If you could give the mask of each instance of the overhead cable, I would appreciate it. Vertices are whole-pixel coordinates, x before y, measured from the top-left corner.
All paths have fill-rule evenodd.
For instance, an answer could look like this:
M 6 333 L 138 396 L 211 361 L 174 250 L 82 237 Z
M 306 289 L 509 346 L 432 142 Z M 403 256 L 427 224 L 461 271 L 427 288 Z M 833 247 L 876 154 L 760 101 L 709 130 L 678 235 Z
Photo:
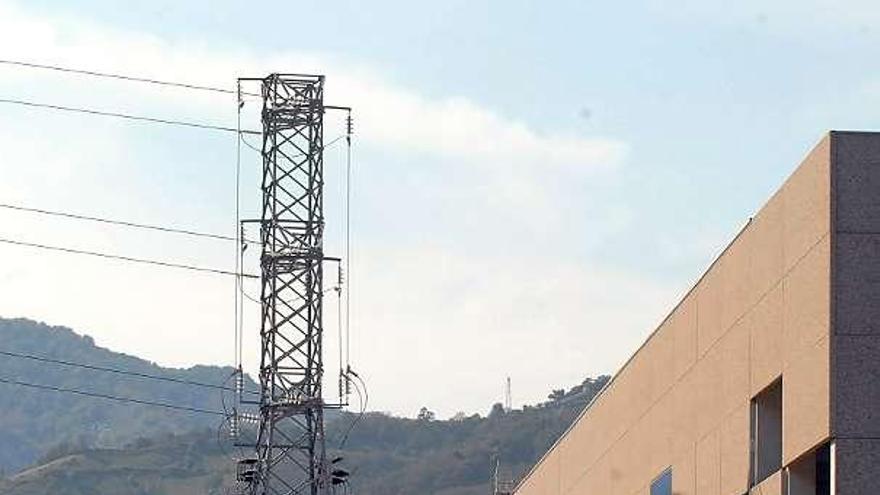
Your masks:
M 343 435 L 337 449 L 342 450 L 345 446 L 351 433 L 359 422 L 362 420 L 366 413 L 369 402 L 369 395 L 366 384 L 363 380 L 357 373 L 350 369 L 349 368 L 348 374 L 355 377 L 358 381 L 351 381 L 360 400 L 360 410 Z M 360 387 L 358 384 L 360 381 Z
M 156 85 L 227 94 L 234 94 L 238 91 L 232 89 L 213 86 L 202 85 L 134 76 L 117 73 L 80 69 L 56 65 L 38 63 L 7 59 L 0 59 L 0 64 L 68 73 L 96 77 L 151 84 Z M 325 110 L 352 111 L 349 106 L 323 105 Z M 261 97 L 260 93 L 246 92 L 241 92 L 242 96 Z M 253 81 L 253 79 L 241 78 L 237 81 Z
M 339 135 L 323 145 L 320 149 L 325 150 L 331 147 L 335 144 L 339 142 L 347 136 L 344 135 Z M 254 145 L 246 140 L 242 135 L 240 138 L 243 143 L 249 148 L 262 156 L 262 150 L 258 148 Z M 291 155 L 290 158 L 294 158 L 303 156 L 307 153 L 296 153 L 298 154 Z
M 238 130 L 234 128 L 186 121 L 156 118 L 130 114 L 98 110 L 87 108 L 73 107 L 36 102 L 17 99 L 0 98 L 0 103 L 47 109 L 68 112 L 118 118 L 122 119 L 162 124 L 195 128 L 228 132 L 255 135 L 261 135 L 261 131 L 247 130 Z
M 134 228 L 186 235 L 205 238 L 228 241 L 238 241 L 235 237 L 220 234 L 168 227 L 107 218 L 84 215 L 24 206 L 5 203 L 0 203 L 0 209 L 6 209 L 39 214 L 108 224 Z M 250 241 L 246 240 L 245 242 L 256 243 L 256 241 Z
M 0 383 L 2 383 L 36 389 L 72 394 L 102 399 L 170 409 L 196 413 L 223 416 L 224 412 L 193 407 L 175 405 L 161 402 L 157 402 L 127 397 L 123 397 L 112 395 L 85 391 L 77 389 L 67 388 L 55 386 L 29 383 L 0 377 Z
M 202 267 L 197 266 L 157 260 L 153 260 L 119 255 L 54 246 L 2 238 L 0 238 L 0 243 L 29 247 L 60 252 L 98 257 L 136 263 L 147 264 L 180 269 L 226 275 L 238 275 L 233 271 Z M 258 279 L 259 275 L 249 274 L 241 274 L 240 276 L 245 278 Z
M 165 86 L 228 94 L 232 94 L 236 92 L 230 89 L 208 86 L 139 77 L 107 72 L 103 72 L 65 67 L 56 65 L 40 64 L 14 60 L 2 59 L 0 64 L 47 70 L 106 78 Z M 255 94 L 249 96 L 260 96 Z
M 247 246 L 240 241 L 244 238 L 243 232 L 244 228 L 241 223 L 241 179 L 242 161 L 241 144 L 245 137 L 239 132 L 236 140 L 235 189 L 235 229 L 236 235 L 235 258 L 234 263 L 236 276 L 234 290 L 234 366 L 240 370 L 242 366 L 242 353 L 243 305 L 242 298 L 243 290 L 241 282 L 241 278 L 244 250 Z M 241 90 L 241 82 L 237 80 L 237 102 L 236 106 L 237 114 L 236 126 L 238 131 L 241 130 L 243 100 Z
M 184 379 L 163 376 L 121 369 L 88 364 L 69 361 L 30 354 L 13 352 L 12 351 L 0 350 L 0 354 L 9 357 L 31 360 L 40 362 L 80 368 L 96 371 L 125 375 L 145 379 L 169 382 L 185 385 L 192 386 L 231 391 L 236 391 L 233 387 Z M 259 393 L 255 391 L 245 391 L 248 393 Z
M 352 147 L 353 121 L 350 110 L 346 119 L 346 135 L 345 190 L 345 215 L 344 224 L 345 234 L 344 238 L 345 260 L 345 275 L 347 278 L 345 286 L 345 352 L 346 366 L 350 368 L 350 354 L 351 330 L 350 326 L 351 316 L 352 254 L 352 177 Z

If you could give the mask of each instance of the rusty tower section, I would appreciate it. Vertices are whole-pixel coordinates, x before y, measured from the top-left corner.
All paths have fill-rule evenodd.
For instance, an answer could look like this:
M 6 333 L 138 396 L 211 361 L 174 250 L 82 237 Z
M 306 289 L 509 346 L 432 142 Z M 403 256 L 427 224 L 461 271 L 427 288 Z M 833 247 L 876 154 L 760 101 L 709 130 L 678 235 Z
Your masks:
M 262 213 L 260 221 L 261 253 L 261 312 L 260 419 L 256 441 L 256 466 L 251 486 L 253 495 L 277 495 L 322 494 L 330 491 L 325 449 L 322 384 L 323 367 L 322 356 L 323 233 L 324 229 L 323 196 L 323 98 L 324 76 L 289 74 L 272 74 L 261 81 L 262 109 Z

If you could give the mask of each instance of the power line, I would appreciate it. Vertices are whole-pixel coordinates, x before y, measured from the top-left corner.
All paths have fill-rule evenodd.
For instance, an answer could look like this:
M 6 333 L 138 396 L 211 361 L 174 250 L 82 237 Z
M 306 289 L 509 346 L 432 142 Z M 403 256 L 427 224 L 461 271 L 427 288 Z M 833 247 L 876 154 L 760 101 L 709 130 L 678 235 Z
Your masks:
M 135 82 L 139 82 L 157 85 L 205 91 L 228 94 L 232 94 L 236 92 L 230 89 L 208 86 L 146 78 L 126 75 L 115 73 L 78 69 L 54 65 L 42 64 L 12 60 L 0 60 L 0 64 L 10 65 L 30 68 L 35 69 L 42 69 L 68 73 Z M 248 96 L 261 96 L 256 94 L 248 94 Z
M 125 375 L 146 379 L 169 382 L 191 386 L 195 386 L 214 389 L 230 391 L 236 391 L 233 387 L 190 380 L 151 374 L 121 369 L 68 361 L 30 354 L 18 353 L 10 351 L 0 350 L 0 355 L 17 358 L 72 367 L 81 368 L 96 371 Z M 248 393 L 259 393 L 255 391 L 245 391 Z
M 67 253 L 84 255 L 129 262 L 155 265 L 159 266 L 211 273 L 236 276 L 236 272 L 224 270 L 163 261 L 129 257 L 125 256 L 70 248 L 33 243 L 3 238 L 0 238 L 0 243 L 36 248 Z M 258 279 L 259 275 L 247 274 L 241 274 L 238 276 L 254 279 Z
M 35 102 L 23 100 L 2 98 L 0 103 L 10 104 L 76 113 L 118 118 L 129 120 L 161 124 L 180 126 L 203 129 L 255 135 L 261 135 L 261 131 L 247 130 L 237 130 L 236 128 L 212 125 L 179 120 L 163 119 L 130 114 L 98 110 L 87 108 L 73 107 Z
M 352 178 L 352 147 L 353 121 L 350 110 L 346 119 L 346 152 L 345 175 L 345 215 L 344 224 L 345 234 L 344 238 L 345 260 L 345 274 L 347 278 L 345 286 L 345 348 L 346 364 L 350 369 L 350 343 L 351 339 L 350 328 L 351 315 L 352 255 L 352 223 L 351 218 Z
M 349 369 L 348 371 L 350 375 L 355 377 L 358 381 L 351 381 L 360 399 L 360 411 L 350 425 L 342 437 L 338 447 L 339 451 L 343 449 L 351 433 L 365 415 L 369 402 L 369 395 L 366 384 L 362 378 L 356 373 Z M 360 382 L 360 386 L 358 386 L 358 382 Z
M 69 388 L 47 385 L 34 384 L 0 377 L 0 383 L 56 392 L 67 393 L 95 398 L 136 404 L 197 413 L 221 416 L 225 416 L 224 412 L 193 407 L 181 406 L 160 402 L 150 401 L 139 399 L 85 391 Z
M 347 136 L 343 134 L 336 137 L 325 144 L 319 149 L 324 150 L 329 148 L 346 137 Z M 240 140 L 249 148 L 262 156 L 262 150 L 258 148 L 251 143 L 246 140 L 243 136 L 240 136 Z M 291 155 L 290 158 L 294 158 L 307 155 L 304 152 Z
M 43 209 L 5 203 L 0 203 L 0 209 L 6 209 L 25 212 L 94 222 L 155 231 L 228 241 L 237 241 L 235 237 L 219 234 L 147 224 L 139 223 L 128 221 L 105 218 Z M 256 241 L 246 241 L 244 242 L 256 243 Z
M 241 145 L 245 137 L 239 132 L 236 144 L 235 187 L 235 229 L 236 235 L 235 272 L 236 270 L 234 301 L 234 351 L 235 367 L 240 370 L 242 366 L 243 320 L 244 305 L 242 300 L 243 290 L 240 276 L 242 269 L 245 245 L 238 241 L 244 238 L 244 228 L 241 222 L 241 180 L 242 160 Z M 237 102 L 236 106 L 237 116 L 236 126 L 239 131 L 241 130 L 243 100 L 240 81 L 237 81 Z
M 68 73 L 135 82 L 174 87 L 227 94 L 234 94 L 238 92 L 232 89 L 213 86 L 202 85 L 134 76 L 115 73 L 72 68 L 62 66 L 5 59 L 0 59 L 0 64 Z M 324 110 L 337 110 L 351 112 L 351 106 L 323 105 Z M 240 92 L 241 95 L 253 97 L 262 97 L 260 93 L 246 92 Z M 239 78 L 237 82 L 246 81 L 254 81 L 260 79 Z

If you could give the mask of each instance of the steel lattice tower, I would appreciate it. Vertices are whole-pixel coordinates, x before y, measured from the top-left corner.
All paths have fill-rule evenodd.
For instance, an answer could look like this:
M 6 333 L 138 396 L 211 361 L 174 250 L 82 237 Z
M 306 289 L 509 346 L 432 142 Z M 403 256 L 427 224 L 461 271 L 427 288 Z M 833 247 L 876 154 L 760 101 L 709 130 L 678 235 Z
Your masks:
M 260 421 L 256 444 L 256 474 L 251 492 L 258 495 L 315 495 L 329 492 L 324 433 L 322 382 L 322 276 L 324 216 L 323 209 L 323 92 L 324 76 L 273 74 L 262 80 L 263 107 L 261 251 L 261 313 Z

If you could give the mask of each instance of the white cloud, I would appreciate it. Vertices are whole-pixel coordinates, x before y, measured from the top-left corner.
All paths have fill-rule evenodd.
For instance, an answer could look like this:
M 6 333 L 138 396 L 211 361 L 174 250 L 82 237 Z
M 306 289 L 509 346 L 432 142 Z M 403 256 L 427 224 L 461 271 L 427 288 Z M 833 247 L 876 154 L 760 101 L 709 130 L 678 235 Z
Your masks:
M 199 84 L 220 84 L 232 88 L 236 76 L 253 76 L 284 68 L 328 74 L 328 99 L 354 106 L 362 138 L 375 145 L 391 149 L 425 151 L 467 160 L 473 164 L 487 164 L 497 168 L 537 163 L 545 170 L 550 167 L 565 167 L 577 170 L 619 165 L 626 148 L 619 140 L 539 132 L 524 123 L 506 118 L 476 103 L 455 95 L 438 100 L 431 100 L 405 88 L 388 83 L 366 69 L 331 57 L 300 53 L 281 53 L 262 57 L 246 52 L 217 52 L 200 43 L 170 43 L 151 36 L 114 31 L 105 27 L 67 19 L 43 20 L 32 16 L 9 3 L 0 3 L 0 41 L 6 48 L 4 57 L 130 74 L 142 74 L 161 79 L 189 81 Z M 206 98 L 199 101 L 208 106 L 216 106 L 216 102 Z
M 495 172 L 518 166 L 533 166 L 537 164 L 542 171 L 553 170 L 557 167 L 579 168 L 611 167 L 620 164 L 625 148 L 621 142 L 609 139 L 585 138 L 559 134 L 543 135 L 521 122 L 508 120 L 463 98 L 452 97 L 439 101 L 432 101 L 414 94 L 370 80 L 366 82 L 349 80 L 340 93 L 354 101 L 363 122 L 364 138 L 397 149 L 433 152 L 489 166 Z
M 259 55 L 243 50 L 219 51 L 201 42 L 171 42 L 139 33 L 123 32 L 77 19 L 47 19 L 35 17 L 12 3 L 0 1 L 0 41 L 6 48 L 6 58 L 233 88 L 235 77 L 261 75 L 278 68 L 328 74 L 328 102 L 353 106 L 359 143 L 396 156 L 422 154 L 444 161 L 451 174 L 468 177 L 467 182 L 481 186 L 468 201 L 488 202 L 500 211 L 519 210 L 518 218 L 532 228 L 544 229 L 556 216 L 558 186 L 606 175 L 622 164 L 628 150 L 625 144 L 617 139 L 535 129 L 524 122 L 506 117 L 459 95 L 431 99 L 382 79 L 373 70 L 332 56 L 290 52 Z M 57 103 L 133 112 L 151 116 L 169 116 L 228 125 L 235 120 L 233 101 L 225 105 L 214 95 L 132 84 L 103 86 L 100 80 L 66 77 L 33 70 L 0 66 L 0 73 L 7 82 L 14 82 L 24 95 L 13 96 Z M 247 105 L 245 116 L 254 116 L 257 105 Z M 46 83 L 48 77 L 54 77 L 63 83 Z M 253 119 L 244 126 L 253 127 L 259 123 Z
M 674 289 L 646 281 L 635 274 L 567 261 L 549 256 L 528 256 L 505 254 L 461 254 L 425 246 L 413 249 L 376 251 L 366 248 L 357 257 L 355 313 L 359 325 L 353 329 L 357 362 L 367 370 L 375 403 L 413 414 L 424 404 L 443 415 L 452 415 L 456 409 L 485 412 L 492 401 L 500 400 L 504 376 L 512 375 L 517 403 L 540 401 L 552 387 L 575 384 L 588 375 L 614 372 L 641 343 L 674 300 Z M 390 362 L 398 372 L 387 373 Z
M 459 248 L 442 250 L 437 245 L 405 244 L 381 232 L 371 233 L 356 253 L 356 353 L 373 389 L 374 407 L 408 414 L 424 403 L 447 415 L 455 409 L 482 410 L 497 393 L 504 375 L 512 374 L 517 398 L 539 400 L 549 387 L 582 379 L 587 373 L 612 372 L 659 319 L 661 303 L 670 301 L 670 290 L 628 273 L 575 262 L 551 252 L 538 256 L 518 245 L 474 245 L 465 231 L 430 232 Z M 626 145 L 619 140 L 540 130 L 456 95 L 435 99 L 384 80 L 371 71 L 351 62 L 310 54 L 284 53 L 259 58 L 246 51 L 219 51 L 202 43 L 172 43 L 152 36 L 118 31 L 82 20 L 37 18 L 15 4 L 0 2 L 0 42 L 5 48 L 3 57 L 231 87 L 237 75 L 259 75 L 278 68 L 328 74 L 328 102 L 355 106 L 358 138 L 375 150 L 417 160 L 424 155 L 442 164 L 446 182 L 429 185 L 444 194 L 429 199 L 475 225 L 516 232 L 523 243 L 550 247 L 565 240 L 558 195 L 571 193 L 588 179 L 607 177 L 625 160 Z M 42 318 L 92 333 L 100 343 L 167 364 L 226 363 L 231 355 L 231 285 L 225 279 L 88 261 L 6 247 L 0 251 L 0 314 Z M 196 208 L 214 209 L 213 224 L 231 223 L 231 212 L 194 203 L 156 185 L 149 189 L 138 181 L 145 176 L 185 177 L 184 170 L 166 166 L 125 175 L 151 158 L 128 156 L 129 150 L 145 148 L 143 139 L 128 131 L 128 124 L 94 118 L 81 126 L 51 128 L 55 137 L 48 146 L 45 133 L 0 118 L 0 196 L 33 204 L 140 219 L 167 218 L 177 225 Z M 199 116 L 226 125 L 234 115 L 234 104 L 221 105 L 214 96 L 132 85 L 110 92 L 94 80 L 58 76 L 57 83 L 44 72 L 6 68 L 0 81 L 3 91 L 22 90 L 20 96 L 64 104 L 98 106 L 152 115 Z M 157 243 L 144 236 L 117 235 L 115 231 L 41 223 L 6 214 L 0 230 L 12 236 L 83 247 L 152 258 L 170 258 L 205 266 L 228 267 L 232 253 L 222 245 L 205 248 L 180 242 Z M 191 164 L 216 175 L 230 174 L 230 164 Z M 253 363 L 256 338 L 245 342 Z M 411 228 L 433 230 L 430 218 Z M 111 172 L 128 160 L 126 172 Z M 443 195 L 464 197 L 467 201 L 451 201 Z M 195 134 L 190 147 L 204 144 Z

